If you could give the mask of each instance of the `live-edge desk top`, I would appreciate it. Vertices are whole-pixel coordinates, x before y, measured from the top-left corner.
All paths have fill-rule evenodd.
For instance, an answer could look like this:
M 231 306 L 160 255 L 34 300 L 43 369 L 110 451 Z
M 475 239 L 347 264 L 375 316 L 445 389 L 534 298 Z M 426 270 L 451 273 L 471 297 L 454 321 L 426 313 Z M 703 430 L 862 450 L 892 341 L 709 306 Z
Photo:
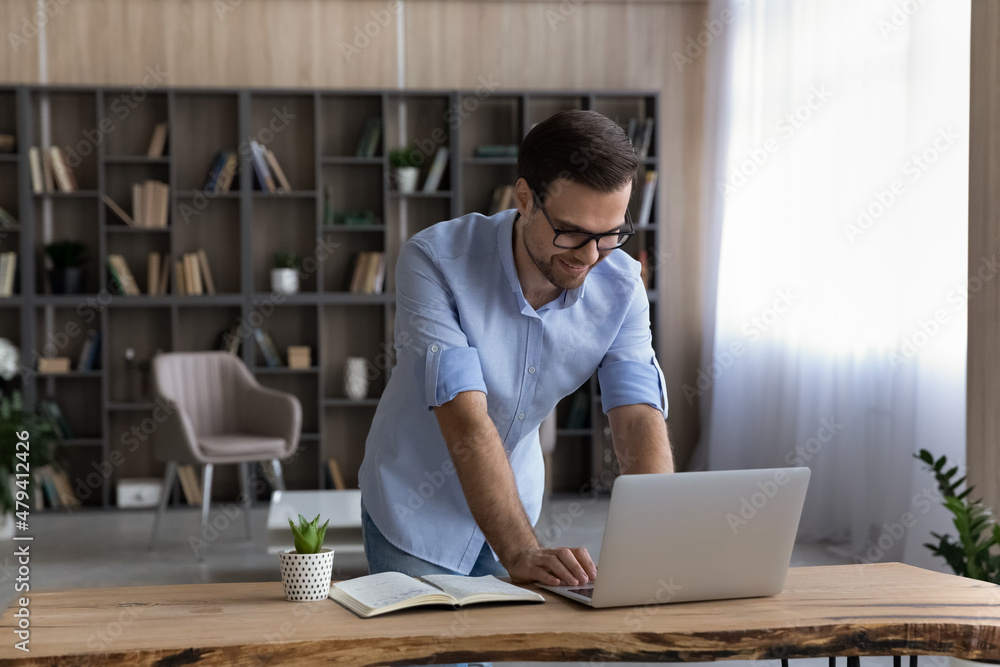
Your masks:
M 432 664 L 481 661 L 696 661 L 878 655 L 943 655 L 1000 662 L 1000 586 L 894 563 L 790 568 L 783 593 L 773 597 L 594 610 L 542 591 L 548 602 L 534 605 L 476 605 L 455 611 L 440 607 L 410 610 L 362 620 L 330 600 L 311 603 L 286 602 L 280 582 L 113 588 L 29 593 L 30 653 L 15 649 L 18 599 L 0 616 L 0 663 L 67 665 L 122 663 L 134 665 L 315 665 Z

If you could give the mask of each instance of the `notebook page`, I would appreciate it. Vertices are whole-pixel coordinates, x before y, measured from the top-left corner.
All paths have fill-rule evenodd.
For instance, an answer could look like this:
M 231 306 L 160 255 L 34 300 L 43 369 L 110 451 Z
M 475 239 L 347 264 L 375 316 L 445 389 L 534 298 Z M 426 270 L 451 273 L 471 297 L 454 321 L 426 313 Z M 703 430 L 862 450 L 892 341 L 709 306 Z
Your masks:
M 398 572 L 386 572 L 367 576 L 332 584 L 342 591 L 349 594 L 365 605 L 374 609 L 393 605 L 417 597 L 429 594 L 441 594 L 437 589 L 423 582 Z

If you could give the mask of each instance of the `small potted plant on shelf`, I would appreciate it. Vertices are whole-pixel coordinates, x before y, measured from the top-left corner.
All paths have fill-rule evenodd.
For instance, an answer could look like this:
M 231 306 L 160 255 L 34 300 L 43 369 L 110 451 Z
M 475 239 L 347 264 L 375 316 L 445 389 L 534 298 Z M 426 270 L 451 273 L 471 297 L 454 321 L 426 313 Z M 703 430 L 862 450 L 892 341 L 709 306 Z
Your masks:
M 53 294 L 78 294 L 82 289 L 84 273 L 83 265 L 88 261 L 85 245 L 78 241 L 67 240 L 51 243 L 45 246 L 45 251 L 51 263 L 51 268 L 48 272 L 51 290 Z
M 271 272 L 271 286 L 273 292 L 281 294 L 296 294 L 299 289 L 299 272 L 301 268 L 301 263 L 296 253 L 292 251 L 279 251 L 274 254 L 274 267 Z
M 331 582 L 334 551 L 322 546 L 325 533 L 329 520 L 319 527 L 319 514 L 313 521 L 307 521 L 300 513 L 298 526 L 289 518 L 289 524 L 293 533 L 295 549 L 290 549 L 279 553 L 283 585 L 286 599 L 290 601 L 315 601 L 327 598 Z
M 390 166 L 395 169 L 396 181 L 399 193 L 412 193 L 416 191 L 420 165 L 423 161 L 423 154 L 414 147 L 396 148 L 390 152 Z

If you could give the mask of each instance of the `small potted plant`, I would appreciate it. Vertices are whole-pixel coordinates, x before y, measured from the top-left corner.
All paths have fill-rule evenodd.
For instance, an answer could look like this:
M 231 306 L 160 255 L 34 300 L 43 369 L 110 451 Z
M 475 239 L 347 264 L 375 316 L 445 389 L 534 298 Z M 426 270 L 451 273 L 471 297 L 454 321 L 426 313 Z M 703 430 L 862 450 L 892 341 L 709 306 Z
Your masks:
M 77 294 L 81 292 L 83 284 L 84 271 L 83 267 L 88 259 L 84 244 L 78 241 L 65 240 L 52 243 L 45 246 L 45 251 L 51 263 L 49 278 L 52 294 Z
M 415 193 L 419 174 L 419 167 L 423 160 L 423 154 L 414 147 L 405 147 L 392 150 L 390 154 L 390 166 L 395 169 L 398 190 L 402 193 Z
M 301 263 L 295 251 L 279 251 L 274 254 L 274 267 L 271 272 L 271 286 L 273 292 L 281 294 L 296 294 L 299 289 L 299 272 L 301 268 Z
M 307 521 L 300 513 L 298 526 L 289 518 L 289 522 L 294 538 L 294 548 L 279 553 L 283 585 L 286 599 L 290 601 L 317 601 L 327 598 L 331 584 L 334 550 L 322 546 L 329 519 L 319 527 L 319 514 L 313 521 Z
M 56 439 L 55 433 L 50 423 L 37 414 L 25 411 L 20 391 L 14 391 L 0 399 L 0 482 L 0 536 L 7 540 L 14 532 L 14 514 L 17 507 L 14 500 L 18 499 L 29 507 L 35 506 L 20 493 L 35 494 L 42 493 L 41 479 L 39 469 L 51 463 Z M 15 473 L 24 471 L 24 465 L 18 470 L 18 463 L 27 465 L 31 478 L 16 478 Z M 28 432 L 29 438 L 27 447 L 18 445 L 21 441 L 18 434 Z

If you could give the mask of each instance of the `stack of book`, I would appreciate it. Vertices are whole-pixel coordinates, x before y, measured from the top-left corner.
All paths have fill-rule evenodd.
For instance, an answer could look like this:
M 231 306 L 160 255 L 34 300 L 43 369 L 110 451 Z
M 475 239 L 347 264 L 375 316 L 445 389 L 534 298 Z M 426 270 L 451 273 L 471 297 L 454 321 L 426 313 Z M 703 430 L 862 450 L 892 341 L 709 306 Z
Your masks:
M 14 295 L 14 290 L 17 262 L 17 252 L 0 252 L 0 297 L 10 297 Z
M 225 194 L 229 192 L 233 183 L 238 167 L 238 157 L 236 152 L 228 150 L 222 150 L 216 154 L 208 175 L 204 188 L 205 193 L 214 195 Z
M 79 188 L 73 171 L 69 165 L 61 149 L 55 145 L 45 150 L 34 146 L 29 149 L 29 159 L 32 181 L 33 192 L 37 194 L 58 192 L 74 192 Z
M 109 254 L 108 259 L 109 270 L 112 278 L 120 294 L 128 296 L 138 296 L 140 293 L 135 278 L 123 256 L 118 254 Z
M 132 185 L 133 222 L 131 226 L 149 228 L 165 228 L 167 224 L 169 208 L 169 186 L 165 183 L 154 180 L 148 180 L 142 183 L 136 183 Z M 128 223 L 129 218 L 122 216 L 123 211 L 119 210 L 114 211 Z M 112 207 L 113 211 L 118 207 Z M 105 198 L 106 203 L 110 200 Z
M 292 189 L 273 152 L 256 141 L 250 140 L 250 145 L 252 162 L 259 186 L 265 193 L 279 193 L 290 192 Z
M 38 468 L 41 485 L 50 507 L 71 510 L 81 505 L 81 501 L 75 496 L 67 474 L 63 471 L 57 470 L 49 465 Z
M 652 144 L 653 131 L 654 125 L 654 118 L 650 117 L 645 119 L 631 118 L 627 130 L 628 137 L 635 148 L 637 154 L 640 159 L 646 159 L 649 155 L 649 150 Z
M 17 219 L 15 217 L 2 207 L 0 207 L 0 228 L 12 229 L 17 228 L 19 224 Z
M 385 254 L 381 252 L 361 252 L 356 255 L 349 291 L 354 294 L 374 295 L 382 293 L 386 267 L 385 262 Z
M 214 282 L 207 255 L 203 248 L 196 251 L 183 254 L 181 258 L 175 261 L 175 293 L 185 295 L 216 294 Z
M 377 153 L 381 136 L 381 129 L 382 125 L 380 117 L 372 117 L 367 120 L 358 142 L 356 152 L 356 157 L 369 158 L 374 157 Z
M 169 278 L 169 272 L 171 264 L 169 254 L 156 252 L 149 252 L 147 267 L 147 291 L 150 296 L 167 294 L 167 289 Z

